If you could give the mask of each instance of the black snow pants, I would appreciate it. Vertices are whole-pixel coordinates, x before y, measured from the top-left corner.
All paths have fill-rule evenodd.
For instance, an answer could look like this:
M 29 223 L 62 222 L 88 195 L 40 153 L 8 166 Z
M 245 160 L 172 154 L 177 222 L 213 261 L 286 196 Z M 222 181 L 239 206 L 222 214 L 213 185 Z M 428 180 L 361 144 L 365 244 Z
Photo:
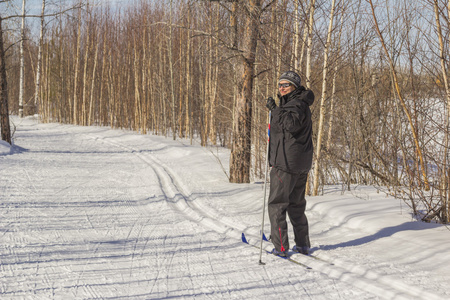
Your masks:
M 286 212 L 288 213 L 294 232 L 294 239 L 297 246 L 305 246 L 310 247 L 308 222 L 305 214 L 306 202 L 305 195 L 308 173 L 300 174 L 295 174 L 287 173 L 273 167 L 270 173 L 270 190 L 268 204 L 268 210 L 271 226 L 271 240 L 276 250 L 281 251 L 287 251 L 289 247 L 288 231 L 286 217 Z

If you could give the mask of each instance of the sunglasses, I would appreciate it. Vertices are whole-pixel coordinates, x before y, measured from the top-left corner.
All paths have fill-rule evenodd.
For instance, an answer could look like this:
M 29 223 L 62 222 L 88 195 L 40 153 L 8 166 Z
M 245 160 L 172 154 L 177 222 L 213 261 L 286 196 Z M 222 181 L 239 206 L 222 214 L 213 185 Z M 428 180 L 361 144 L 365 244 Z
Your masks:
M 278 87 L 281 88 L 287 88 L 293 84 L 289 83 L 281 83 L 283 84 L 279 84 Z

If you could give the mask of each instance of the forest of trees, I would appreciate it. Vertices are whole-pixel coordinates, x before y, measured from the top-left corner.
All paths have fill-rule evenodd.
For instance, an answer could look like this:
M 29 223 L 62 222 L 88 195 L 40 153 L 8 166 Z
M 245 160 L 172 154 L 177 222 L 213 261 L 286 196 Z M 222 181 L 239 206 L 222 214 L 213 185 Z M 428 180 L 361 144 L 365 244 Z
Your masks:
M 36 29 L 26 25 L 22 35 L 20 28 L 21 13 L 3 12 L 1 7 L 11 1 L 2 0 L 0 4 L 0 67 L 6 75 L 1 76 L 0 112 L 7 98 L 9 114 L 18 114 L 23 105 L 23 116 L 38 114 L 42 122 L 57 122 L 87 126 L 94 125 L 133 130 L 143 134 L 154 134 L 199 141 L 204 146 L 216 145 L 231 148 L 230 169 L 226 171 L 231 182 L 250 182 L 264 177 L 267 135 L 266 97 L 277 97 L 277 79 L 284 70 L 295 70 L 300 74 L 304 85 L 314 91 L 317 99 L 313 107 L 315 158 L 309 181 L 309 194 L 318 195 L 326 184 L 341 184 L 344 191 L 355 184 L 374 185 L 390 195 L 404 199 L 414 214 L 425 221 L 450 222 L 449 182 L 449 139 L 450 91 L 448 79 L 450 36 L 450 0 L 228 0 L 137 0 L 119 7 L 100 0 L 75 0 L 60 7 L 50 1 L 44 11 L 42 39 Z M 24 70 L 21 84 L 21 64 Z

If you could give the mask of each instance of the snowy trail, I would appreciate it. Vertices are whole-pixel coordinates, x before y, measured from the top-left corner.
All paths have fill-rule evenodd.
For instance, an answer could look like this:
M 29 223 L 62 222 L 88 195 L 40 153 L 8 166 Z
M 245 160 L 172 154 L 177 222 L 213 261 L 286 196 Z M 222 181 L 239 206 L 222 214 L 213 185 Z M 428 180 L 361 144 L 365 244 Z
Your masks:
M 175 172 L 152 156 L 139 154 L 138 150 L 127 147 L 116 143 L 115 145 L 133 152 L 154 169 L 158 176 L 159 180 L 166 191 L 165 194 L 167 199 L 173 199 L 172 206 L 193 220 L 220 233 L 225 234 L 229 237 L 236 239 L 242 232 L 246 232 L 247 236 L 252 235 L 257 242 L 259 233 L 255 230 L 250 233 L 245 228 L 222 216 L 207 206 L 202 204 L 201 199 L 194 201 L 188 197 L 191 193 L 186 186 L 183 185 L 182 180 Z M 321 261 L 314 261 L 308 258 L 297 256 L 296 260 L 305 263 L 317 270 L 335 279 L 344 281 L 369 292 L 380 295 L 383 294 L 385 299 L 408 299 L 412 297 L 418 296 L 425 299 L 440 299 L 440 297 L 416 287 L 405 284 L 394 278 L 380 275 L 363 267 L 342 262 L 329 257 L 329 261 L 337 261 L 336 265 L 332 267 L 328 264 Z M 265 243 L 265 250 L 270 250 L 271 246 Z
M 159 299 L 163 298 L 236 299 L 266 299 L 296 297 L 311 299 L 449 299 L 450 291 L 446 283 L 449 277 L 430 277 L 431 270 L 411 267 L 412 260 L 424 259 L 422 254 L 411 254 L 412 258 L 395 259 L 396 251 L 389 257 L 372 253 L 387 244 L 394 245 L 389 236 L 358 243 L 369 235 L 355 228 L 368 226 L 358 218 L 362 214 L 351 211 L 341 219 L 329 217 L 334 198 L 326 198 L 309 204 L 313 245 L 318 256 L 334 262 L 334 266 L 306 257 L 296 258 L 315 268 L 311 271 L 264 253 L 265 266 L 258 265 L 259 251 L 240 242 L 240 233 L 245 231 L 254 243 L 258 242 L 262 193 L 261 184 L 235 185 L 228 183 L 213 154 L 206 149 L 163 138 L 95 127 L 81 127 L 52 124 L 37 124 L 33 119 L 15 120 L 19 124 L 14 143 L 24 149 L 11 155 L 0 155 L 1 202 L 0 219 L 0 298 L 58 299 L 65 298 L 87 299 L 100 298 Z M 411 250 L 415 247 L 403 232 L 391 233 Z M 443 243 L 437 251 L 445 252 L 447 244 Z M 423 232 L 437 229 L 426 227 Z
M 386 276 L 382 276 L 361 266 L 341 262 L 330 257 L 329 261 L 337 261 L 336 265 L 331 266 L 325 262 L 312 259 L 296 255 L 295 260 L 306 264 L 332 278 L 344 281 L 369 292 L 380 295 L 387 299 L 408 299 L 412 297 L 420 297 L 426 299 L 440 299 L 440 297 L 416 287 L 405 284 L 394 278 Z M 243 232 L 246 232 L 247 236 L 253 235 L 255 241 L 258 241 L 259 233 L 254 230 L 251 234 L 244 228 L 221 216 L 207 206 L 202 204 L 201 198 L 194 202 L 189 197 L 190 192 L 186 186 L 183 186 L 181 178 L 172 170 L 159 161 L 149 155 L 145 156 L 137 154 L 143 161 L 152 166 L 166 190 L 166 199 L 175 199 L 173 207 L 182 212 L 196 222 L 235 239 Z M 132 149 L 122 145 L 120 147 L 138 154 L 137 149 Z M 265 243 L 265 250 L 270 251 L 271 247 L 269 243 Z M 259 246 L 257 242 L 254 246 Z

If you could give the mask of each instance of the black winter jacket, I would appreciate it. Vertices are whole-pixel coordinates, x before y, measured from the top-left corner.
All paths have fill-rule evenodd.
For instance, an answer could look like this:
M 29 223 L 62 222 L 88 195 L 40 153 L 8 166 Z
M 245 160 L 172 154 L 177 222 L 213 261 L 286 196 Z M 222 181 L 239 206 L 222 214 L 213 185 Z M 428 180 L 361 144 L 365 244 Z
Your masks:
M 271 166 L 282 170 L 286 172 L 295 174 L 306 173 L 311 169 L 313 154 L 312 131 L 311 111 L 309 107 L 314 103 L 314 95 L 311 90 L 307 90 L 303 87 L 300 87 L 290 93 L 281 97 L 279 94 L 280 106 L 272 110 L 271 115 L 269 151 L 269 162 Z

